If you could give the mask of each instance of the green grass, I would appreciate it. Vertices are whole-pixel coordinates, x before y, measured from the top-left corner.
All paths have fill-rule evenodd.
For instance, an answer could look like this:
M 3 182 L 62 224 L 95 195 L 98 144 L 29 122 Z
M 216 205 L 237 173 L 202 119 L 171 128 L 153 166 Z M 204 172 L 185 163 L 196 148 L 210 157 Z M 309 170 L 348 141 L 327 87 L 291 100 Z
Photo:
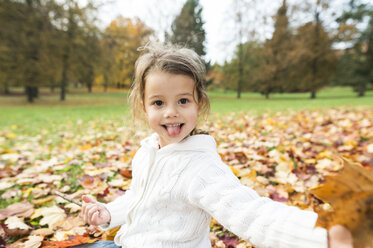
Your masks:
M 58 131 L 73 127 L 76 123 L 80 121 L 85 123 L 90 121 L 103 122 L 110 120 L 126 122 L 129 118 L 129 108 L 127 102 L 127 92 L 112 92 L 106 93 L 100 92 L 96 92 L 89 94 L 81 90 L 67 94 L 65 101 L 59 101 L 59 97 L 58 92 L 51 94 L 48 89 L 42 89 L 40 98 L 31 104 L 26 102 L 26 97 L 22 95 L 10 96 L 0 96 L 0 130 L 10 129 L 15 125 L 19 128 L 14 128 L 14 132 L 18 132 L 34 134 L 44 129 Z M 211 103 L 211 112 L 222 114 L 228 112 L 248 112 L 252 114 L 261 114 L 265 112 L 273 113 L 279 111 L 310 109 L 319 109 L 343 106 L 368 106 L 373 107 L 373 91 L 367 91 L 365 97 L 357 97 L 355 93 L 349 88 L 335 87 L 333 88 L 327 88 L 319 92 L 316 99 L 309 99 L 309 93 L 285 94 L 274 94 L 270 95 L 270 99 L 265 99 L 262 95 L 254 93 L 243 93 L 240 100 L 236 98 L 236 91 L 224 92 L 218 91 L 208 92 Z
M 265 99 L 265 97 L 256 93 L 242 93 L 240 99 L 236 99 L 237 92 L 220 92 L 218 91 L 209 93 L 213 112 L 248 111 L 254 114 L 261 114 L 264 112 L 272 112 L 292 110 L 329 108 L 343 106 L 373 106 L 373 91 L 367 91 L 365 97 L 357 97 L 357 94 L 349 88 L 343 87 L 336 87 L 332 88 L 327 88 L 316 94 L 316 99 L 310 99 L 310 93 L 295 93 L 271 94 L 269 99 Z

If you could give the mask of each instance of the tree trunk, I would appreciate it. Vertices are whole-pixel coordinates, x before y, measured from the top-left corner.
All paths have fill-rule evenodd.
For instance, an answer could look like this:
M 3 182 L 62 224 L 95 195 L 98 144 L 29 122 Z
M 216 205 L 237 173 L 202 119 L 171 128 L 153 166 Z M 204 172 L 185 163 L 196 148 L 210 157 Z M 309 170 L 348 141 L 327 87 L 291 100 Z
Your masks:
M 32 88 L 32 93 L 34 98 L 38 98 L 39 96 L 39 94 L 38 87 L 34 86 Z
M 265 93 L 265 97 L 268 101 L 270 93 L 268 92 Z
M 315 99 L 316 97 L 316 91 L 315 90 L 311 90 L 311 96 L 310 97 L 311 99 Z
M 88 83 L 87 86 L 89 94 L 90 93 L 92 93 L 92 83 Z
M 5 83 L 3 90 L 5 95 L 9 95 L 10 93 L 9 87 L 7 83 Z
M 34 98 L 33 96 L 33 92 L 32 88 L 34 87 L 31 86 L 27 86 L 26 85 L 25 90 L 27 97 L 27 99 L 29 103 L 32 103 Z
M 65 100 L 65 96 L 66 94 L 65 89 L 66 91 L 67 78 L 68 62 L 67 63 L 68 57 L 68 56 L 66 53 L 63 57 L 63 61 L 62 76 L 60 88 L 61 88 L 60 95 L 60 100 L 63 101 Z
M 363 90 L 359 90 L 359 92 L 358 97 L 362 97 L 365 96 L 365 91 Z

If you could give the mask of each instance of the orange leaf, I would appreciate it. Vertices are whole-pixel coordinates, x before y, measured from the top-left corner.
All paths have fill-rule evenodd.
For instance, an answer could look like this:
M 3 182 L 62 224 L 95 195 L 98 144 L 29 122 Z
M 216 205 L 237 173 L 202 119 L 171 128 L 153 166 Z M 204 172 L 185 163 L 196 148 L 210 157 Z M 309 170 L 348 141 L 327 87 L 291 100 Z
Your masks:
M 339 157 L 344 167 L 337 173 L 333 173 L 327 176 L 325 183 L 311 190 L 311 193 L 321 200 L 330 204 L 333 208 L 328 211 L 320 208 L 315 210 L 319 213 L 318 225 L 328 228 L 336 224 L 341 224 L 347 227 L 353 232 L 355 248 L 366 247 L 373 244 L 373 175 L 372 171 L 366 169 L 361 165 L 341 157 Z
M 88 243 L 93 243 L 99 239 L 93 239 L 91 238 L 87 235 L 76 235 L 73 239 L 64 241 L 43 241 L 42 246 L 42 248 L 66 248 L 72 246 Z

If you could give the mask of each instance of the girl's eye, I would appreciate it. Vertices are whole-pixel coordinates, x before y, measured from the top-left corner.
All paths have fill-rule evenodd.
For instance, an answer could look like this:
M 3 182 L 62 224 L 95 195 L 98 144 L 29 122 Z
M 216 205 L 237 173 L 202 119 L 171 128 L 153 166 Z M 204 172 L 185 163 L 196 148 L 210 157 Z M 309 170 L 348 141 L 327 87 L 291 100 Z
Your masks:
M 179 100 L 180 105 L 181 104 L 185 104 L 189 102 L 189 100 L 185 98 L 183 98 Z
M 154 101 L 153 104 L 154 105 L 158 106 L 162 106 L 163 104 L 164 103 L 160 100 L 156 100 L 158 101 Z

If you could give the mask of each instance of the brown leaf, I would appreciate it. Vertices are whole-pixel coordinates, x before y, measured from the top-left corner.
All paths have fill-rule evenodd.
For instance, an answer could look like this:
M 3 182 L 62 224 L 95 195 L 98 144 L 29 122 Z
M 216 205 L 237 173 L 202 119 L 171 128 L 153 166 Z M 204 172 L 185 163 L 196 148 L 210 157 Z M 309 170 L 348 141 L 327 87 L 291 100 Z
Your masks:
M 15 203 L 11 205 L 10 205 L 4 209 L 0 210 L 0 220 L 2 220 L 7 218 L 10 216 L 26 217 L 30 217 L 34 211 L 34 209 L 33 205 L 27 202 L 23 202 L 19 203 Z
M 131 170 L 127 168 L 123 168 L 119 170 L 119 172 L 123 177 L 128 178 L 132 178 L 132 170 Z
M 12 237 L 19 236 L 23 236 L 27 235 L 31 232 L 31 228 L 29 229 L 13 228 L 7 228 L 9 227 L 5 224 L 2 224 L 2 227 L 6 235 Z
M 85 175 L 81 178 L 79 178 L 79 182 L 81 186 L 85 189 L 92 189 L 96 188 L 101 181 L 101 180 L 99 177 L 95 177 L 87 175 Z

